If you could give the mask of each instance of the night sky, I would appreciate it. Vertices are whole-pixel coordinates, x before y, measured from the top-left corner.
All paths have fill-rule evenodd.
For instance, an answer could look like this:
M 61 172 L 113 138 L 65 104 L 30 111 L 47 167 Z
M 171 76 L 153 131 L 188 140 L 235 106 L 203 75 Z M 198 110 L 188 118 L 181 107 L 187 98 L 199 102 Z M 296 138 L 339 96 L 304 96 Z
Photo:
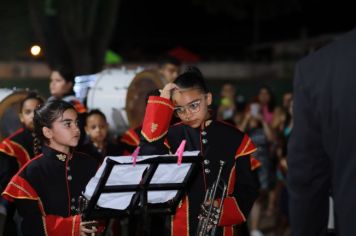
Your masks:
M 182 46 L 198 54 L 205 60 L 235 60 L 243 59 L 247 48 L 254 43 L 261 43 L 297 39 L 302 34 L 309 37 L 332 33 L 341 33 L 352 29 L 355 25 L 354 8 L 350 8 L 350 3 L 321 1 L 284 0 L 284 4 L 294 4 L 289 12 L 277 14 L 275 16 L 260 20 L 258 36 L 254 32 L 253 18 L 250 9 L 246 9 L 247 15 L 239 18 L 219 12 L 212 13 L 202 6 L 191 1 L 183 0 L 175 2 L 159 0 L 153 1 L 135 0 L 129 1 L 123 0 L 120 7 L 116 28 L 111 45 L 112 49 L 122 54 L 128 59 L 132 58 L 138 60 L 153 59 L 158 55 L 165 53 L 176 46 Z M 276 12 L 280 11 L 277 6 Z
M 203 61 L 247 60 L 250 46 L 267 43 L 301 39 L 301 34 L 308 38 L 321 35 L 342 33 L 350 30 L 356 25 L 355 18 L 355 12 L 352 1 L 302 0 L 183 0 L 177 1 L 157 0 L 153 1 L 137 0 L 121 0 L 118 12 L 116 27 L 110 45 L 110 49 L 121 55 L 125 61 L 154 61 L 174 47 L 181 46 L 199 55 Z M 30 57 L 28 50 L 31 45 L 38 42 L 29 19 L 28 0 L 20 0 L 16 1 L 4 0 L 0 8 L 0 60 L 25 60 Z M 260 12 L 263 16 L 269 6 L 273 16 L 267 17 L 260 17 L 258 31 L 254 22 L 252 6 L 254 2 L 260 2 L 265 5 Z M 229 4 L 236 5 L 236 1 L 245 4 L 240 10 L 246 14 L 242 16 L 223 7 Z M 212 10 L 207 7 L 206 1 L 215 4 Z M 289 11 L 282 10 L 289 7 Z

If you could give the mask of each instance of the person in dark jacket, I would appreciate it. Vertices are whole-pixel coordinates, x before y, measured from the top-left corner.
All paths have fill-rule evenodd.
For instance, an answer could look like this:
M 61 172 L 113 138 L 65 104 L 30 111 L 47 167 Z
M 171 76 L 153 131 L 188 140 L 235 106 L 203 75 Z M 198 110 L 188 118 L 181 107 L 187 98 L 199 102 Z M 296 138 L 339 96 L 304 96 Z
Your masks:
M 329 195 L 334 199 L 335 226 L 336 234 L 342 236 L 355 235 L 356 199 L 356 190 L 353 186 L 356 182 L 356 122 L 356 105 L 354 97 L 356 84 L 356 28 L 331 43 L 299 61 L 295 69 L 294 88 L 294 126 L 288 144 L 288 177 L 290 219 L 292 236 L 326 236 L 329 212 Z

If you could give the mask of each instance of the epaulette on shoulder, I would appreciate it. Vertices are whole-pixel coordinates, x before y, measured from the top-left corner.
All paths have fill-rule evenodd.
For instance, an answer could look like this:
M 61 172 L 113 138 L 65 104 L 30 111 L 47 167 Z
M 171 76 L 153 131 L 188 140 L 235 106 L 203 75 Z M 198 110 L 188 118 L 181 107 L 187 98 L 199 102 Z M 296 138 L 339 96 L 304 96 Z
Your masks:
M 245 134 L 241 143 L 236 153 L 235 158 L 236 159 L 241 156 L 243 156 L 251 154 L 255 152 L 256 150 L 256 148 L 250 137 L 246 134 Z

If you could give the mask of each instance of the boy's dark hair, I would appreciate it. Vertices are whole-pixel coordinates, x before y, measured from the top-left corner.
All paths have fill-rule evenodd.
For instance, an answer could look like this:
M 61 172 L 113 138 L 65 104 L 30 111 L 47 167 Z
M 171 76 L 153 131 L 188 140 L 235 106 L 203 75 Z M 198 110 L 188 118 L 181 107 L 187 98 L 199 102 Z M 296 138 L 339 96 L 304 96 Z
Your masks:
M 37 100 L 39 103 L 39 105 L 42 105 L 44 103 L 44 99 L 40 96 L 39 95 L 36 91 L 30 91 L 26 97 L 21 101 L 20 106 L 20 114 L 23 108 L 24 103 L 28 100 L 33 99 Z
M 159 68 L 161 68 L 167 64 L 172 64 L 178 67 L 180 67 L 182 63 L 181 62 L 180 60 L 175 57 L 169 56 L 164 56 L 166 57 L 161 57 L 159 60 Z
M 35 143 L 35 153 L 38 154 L 42 145 L 47 143 L 48 145 L 49 141 L 44 135 L 42 130 L 44 126 L 45 127 L 51 128 L 54 121 L 58 118 L 62 116 L 65 111 L 69 109 L 73 109 L 75 112 L 75 108 L 69 103 L 62 100 L 52 100 L 47 102 L 40 107 L 35 110 L 34 115 L 33 121 L 34 125 Z
M 90 116 L 94 115 L 98 115 L 102 117 L 105 121 L 106 123 L 107 121 L 106 117 L 104 113 L 98 109 L 94 109 L 90 111 L 86 116 L 85 121 L 85 125 L 87 125 L 87 121 Z
M 204 78 L 200 70 L 196 67 L 188 67 L 185 72 L 180 75 L 175 79 L 173 83 L 174 83 L 183 89 L 193 88 L 200 89 L 205 93 L 209 93 L 210 91 L 207 86 L 205 82 Z

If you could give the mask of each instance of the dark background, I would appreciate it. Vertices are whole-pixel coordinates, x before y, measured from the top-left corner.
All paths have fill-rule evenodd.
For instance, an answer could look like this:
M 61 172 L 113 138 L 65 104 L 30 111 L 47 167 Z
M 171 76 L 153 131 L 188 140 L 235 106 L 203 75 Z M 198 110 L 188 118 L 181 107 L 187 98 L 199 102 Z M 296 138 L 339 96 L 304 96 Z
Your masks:
M 121 55 L 125 61 L 155 61 L 159 55 L 166 53 L 174 47 L 181 46 L 199 55 L 203 61 L 231 61 L 258 60 L 262 59 L 251 48 L 262 44 L 302 39 L 306 39 L 328 34 L 339 34 L 352 29 L 355 25 L 355 10 L 351 1 L 293 0 L 271 0 L 267 1 L 257 0 L 191 0 L 171 1 L 157 0 L 153 1 L 137 0 L 122 0 L 119 5 L 116 25 L 109 48 Z M 32 0 L 0 0 L 0 60 L 35 60 L 29 56 L 29 48 L 33 43 L 38 43 L 38 39 L 34 33 L 29 16 L 28 4 L 31 4 Z
M 263 62 L 272 63 L 276 61 L 290 63 L 290 76 L 281 81 L 273 78 L 257 78 L 246 80 L 236 81 L 238 92 L 248 97 L 256 93 L 259 85 L 268 84 L 272 86 L 277 95 L 292 88 L 292 64 L 308 53 L 308 49 L 287 57 L 272 57 L 271 48 L 281 42 L 292 42 L 306 41 L 325 36 L 329 39 L 328 35 L 340 35 L 352 29 L 355 25 L 355 12 L 352 1 L 290 0 L 196 0 L 166 1 L 122 0 L 119 5 L 116 24 L 110 43 L 110 49 L 122 56 L 124 62 L 157 62 L 158 58 L 176 47 L 181 46 L 200 56 L 202 62 L 218 62 L 231 61 L 247 63 L 252 62 Z M 0 62 L 26 61 L 45 61 L 44 57 L 35 58 L 30 55 L 29 50 L 30 46 L 39 42 L 32 27 L 28 7 L 32 0 L 0 0 Z M 11 87 L 38 89 L 48 97 L 48 80 L 34 80 L 27 78 L 15 78 L 0 81 L 0 87 Z M 217 93 L 223 81 L 218 77 L 209 81 Z M 321 40 L 319 47 L 328 42 Z M 293 47 L 302 47 L 297 42 Z
M 353 28 L 355 24 L 354 8 L 342 1 L 296 1 L 292 0 L 276 1 L 267 1 L 260 6 L 252 4 L 259 1 L 247 1 L 232 12 L 228 11 L 228 5 L 238 1 L 220 1 L 227 6 L 214 9 L 209 9 L 209 3 L 203 4 L 193 1 L 183 0 L 178 2 L 159 0 L 155 1 L 134 0 L 130 1 L 122 1 L 118 16 L 117 26 L 111 44 L 112 49 L 122 54 L 129 59 L 150 59 L 160 53 L 164 53 L 177 46 L 182 46 L 201 56 L 203 60 L 243 60 L 251 58 L 249 47 L 263 43 L 314 37 L 325 34 L 334 33 L 338 34 Z M 215 7 L 213 3 L 210 3 L 211 7 Z M 269 7 L 266 13 L 264 8 Z M 206 2 L 216 2 L 207 0 Z

